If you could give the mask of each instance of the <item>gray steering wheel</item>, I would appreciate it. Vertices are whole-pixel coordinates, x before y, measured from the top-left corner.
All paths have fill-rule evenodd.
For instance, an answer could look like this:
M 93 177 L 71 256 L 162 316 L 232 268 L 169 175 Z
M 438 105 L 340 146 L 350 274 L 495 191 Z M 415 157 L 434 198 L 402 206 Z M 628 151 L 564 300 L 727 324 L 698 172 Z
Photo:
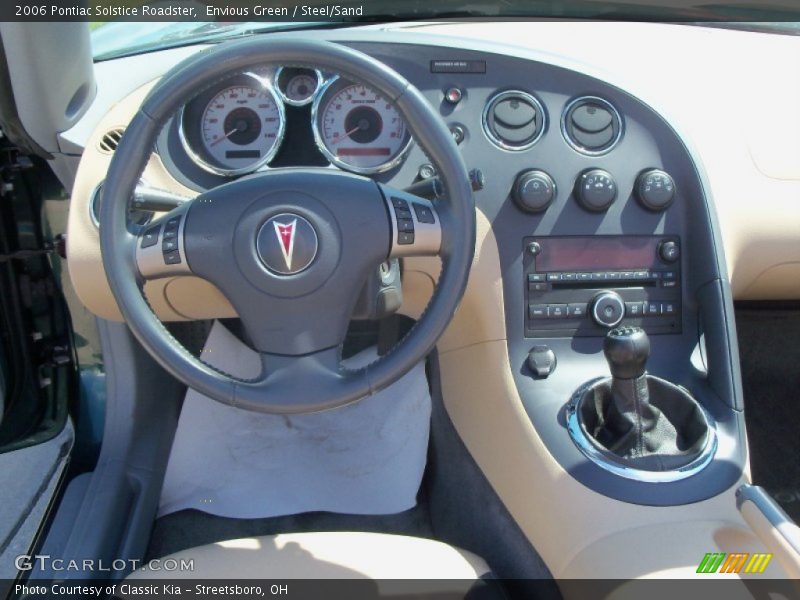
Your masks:
M 259 36 L 199 53 L 171 70 L 150 93 L 130 123 L 114 155 L 105 181 L 100 236 L 103 262 L 111 290 L 130 329 L 155 360 L 187 386 L 222 403 L 257 412 L 283 414 L 314 412 L 339 407 L 366 397 L 396 381 L 431 351 L 455 313 L 465 288 L 474 254 L 475 226 L 474 202 L 466 167 L 447 127 L 418 90 L 392 69 L 365 54 L 337 44 L 280 37 Z M 258 173 L 214 188 L 177 208 L 138 235 L 131 234 L 126 224 L 127 205 L 163 126 L 186 101 L 228 77 L 265 63 L 325 69 L 371 86 L 396 105 L 414 139 L 435 165 L 444 188 L 443 200 L 431 201 L 335 169 L 287 168 Z M 149 307 L 141 291 L 146 279 L 194 274 L 215 284 L 233 305 L 262 364 L 262 375 L 252 380 L 240 380 L 197 359 L 175 340 Z M 361 370 L 347 370 L 340 365 L 340 350 L 360 289 L 379 264 L 392 257 L 439 255 L 443 269 L 429 306 L 407 336 L 392 351 Z

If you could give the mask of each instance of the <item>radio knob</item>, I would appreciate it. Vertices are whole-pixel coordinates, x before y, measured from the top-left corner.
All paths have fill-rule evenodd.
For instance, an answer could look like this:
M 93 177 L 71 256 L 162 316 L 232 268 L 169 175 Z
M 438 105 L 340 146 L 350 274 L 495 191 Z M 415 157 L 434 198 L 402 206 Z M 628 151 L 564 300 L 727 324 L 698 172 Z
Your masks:
M 608 209 L 616 198 L 617 192 L 617 187 L 615 179 L 608 171 L 601 169 L 589 169 L 581 174 L 576 182 L 575 191 L 576 199 L 583 208 L 592 212 L 602 212 Z
M 615 292 L 607 290 L 598 294 L 593 301 L 591 314 L 595 322 L 602 327 L 613 328 L 621 322 L 624 316 L 625 310 L 624 300 Z
M 537 213 L 545 211 L 553 201 L 556 195 L 556 186 L 549 174 L 540 170 L 528 170 L 519 174 L 514 184 L 512 195 L 518 207 L 527 212 Z
M 662 211 L 669 207 L 673 201 L 675 192 L 675 185 L 674 181 L 670 175 L 664 171 L 659 169 L 649 169 L 642 172 L 637 178 L 635 188 L 637 197 L 640 203 L 646 208 L 654 212 Z
M 661 242 L 658 248 L 659 257 L 666 263 L 672 263 L 677 261 L 680 257 L 680 248 L 676 242 L 669 240 Z

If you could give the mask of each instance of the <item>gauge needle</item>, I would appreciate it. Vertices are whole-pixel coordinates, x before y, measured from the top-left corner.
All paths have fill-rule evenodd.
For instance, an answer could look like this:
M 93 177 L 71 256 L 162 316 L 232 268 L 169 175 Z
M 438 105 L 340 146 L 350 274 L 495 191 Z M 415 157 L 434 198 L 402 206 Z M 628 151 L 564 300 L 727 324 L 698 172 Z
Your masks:
M 353 133 L 363 128 L 360 123 L 359 125 L 355 127 L 341 136 L 338 137 L 331 141 L 331 145 L 336 145 L 344 139 L 348 137 Z
M 230 131 L 226 133 L 221 137 L 213 141 L 210 145 L 212 147 L 223 141 L 228 138 L 233 134 L 240 130 L 238 128 L 237 126 L 236 128 L 234 128 Z

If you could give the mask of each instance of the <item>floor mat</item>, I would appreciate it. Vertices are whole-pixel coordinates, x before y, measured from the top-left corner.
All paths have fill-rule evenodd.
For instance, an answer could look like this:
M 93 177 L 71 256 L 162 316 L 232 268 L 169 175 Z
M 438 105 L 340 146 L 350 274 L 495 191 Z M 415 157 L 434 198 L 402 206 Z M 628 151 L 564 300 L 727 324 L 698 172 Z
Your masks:
M 147 560 L 161 557 L 183 550 L 211 543 L 238 538 L 289 533 L 340 531 L 378 532 L 429 538 L 433 538 L 427 504 L 421 499 L 417 506 L 407 511 L 391 515 L 348 515 L 320 512 L 263 519 L 235 519 L 215 516 L 195 510 L 185 510 L 162 517 L 155 522 L 147 555 Z
M 800 310 L 742 309 L 737 307 L 736 316 L 741 360 L 747 430 L 750 448 L 751 470 L 754 482 L 768 490 L 794 520 L 800 523 L 800 398 Z
M 426 463 L 431 409 L 431 400 L 422 362 L 394 384 L 372 395 L 369 399 L 335 410 L 312 414 L 286 416 L 255 413 L 222 405 L 192 390 L 188 391 L 171 451 L 159 507 L 159 516 L 187 509 L 195 509 L 225 517 L 253 519 L 320 511 L 355 514 L 393 514 L 413 508 Z M 244 378 L 258 375 L 261 367 L 259 357 L 219 323 L 214 323 L 202 355 L 207 362 L 224 371 Z M 356 370 L 378 357 L 373 347 L 343 361 L 343 365 Z

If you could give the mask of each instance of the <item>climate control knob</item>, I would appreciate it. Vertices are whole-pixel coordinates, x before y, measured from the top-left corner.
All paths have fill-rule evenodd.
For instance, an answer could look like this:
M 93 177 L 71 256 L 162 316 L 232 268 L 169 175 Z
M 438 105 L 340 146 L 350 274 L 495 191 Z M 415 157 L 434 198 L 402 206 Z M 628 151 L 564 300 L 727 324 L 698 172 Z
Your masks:
M 649 210 L 657 212 L 662 211 L 669 207 L 674 200 L 675 190 L 675 183 L 671 176 L 665 171 L 658 169 L 649 169 L 642 172 L 637 178 L 635 188 L 637 198 L 642 205 Z
M 615 179 L 608 171 L 596 168 L 585 171 L 577 178 L 575 189 L 575 196 L 580 205 L 587 210 L 594 212 L 602 212 L 608 209 L 617 197 L 617 185 Z
M 596 295 L 592 303 L 592 309 L 591 314 L 593 319 L 598 325 L 608 328 L 613 328 L 621 322 L 625 313 L 625 305 L 623 300 L 616 292 L 605 290 Z
M 527 170 L 518 175 L 514 184 L 512 195 L 517 205 L 524 211 L 534 213 L 542 212 L 547 209 L 556 197 L 556 185 L 550 175 L 541 170 Z

